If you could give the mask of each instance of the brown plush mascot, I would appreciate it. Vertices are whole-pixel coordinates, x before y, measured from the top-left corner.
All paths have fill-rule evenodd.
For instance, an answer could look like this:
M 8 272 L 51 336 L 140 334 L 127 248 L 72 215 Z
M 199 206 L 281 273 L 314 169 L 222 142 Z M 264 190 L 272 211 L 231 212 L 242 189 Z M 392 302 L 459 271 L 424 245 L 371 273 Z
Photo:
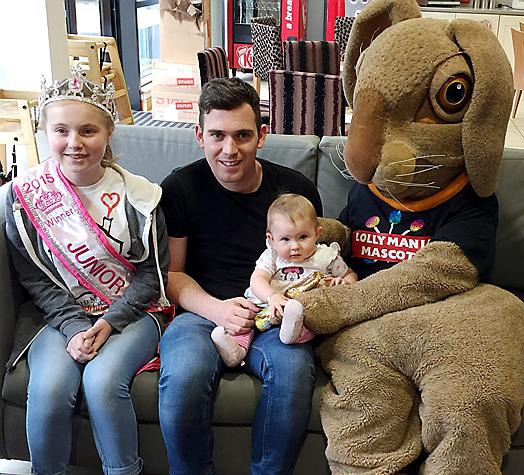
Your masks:
M 356 19 L 348 44 L 344 73 L 346 95 L 354 112 L 344 156 L 348 169 L 356 180 L 341 218 L 351 229 L 351 265 L 362 279 L 354 285 L 313 290 L 297 298 L 304 304 L 306 326 L 321 334 L 332 334 L 319 347 L 320 360 L 332 379 L 323 396 L 320 415 L 328 438 L 327 456 L 333 474 L 398 474 L 425 453 L 421 473 L 439 475 L 500 474 L 501 459 L 510 446 L 510 435 L 519 427 L 523 397 L 524 365 L 524 304 L 510 293 L 485 283 L 493 266 L 498 207 L 494 193 L 513 93 L 510 65 L 496 37 L 482 25 L 468 20 L 442 21 L 422 18 L 415 0 L 373 0 Z

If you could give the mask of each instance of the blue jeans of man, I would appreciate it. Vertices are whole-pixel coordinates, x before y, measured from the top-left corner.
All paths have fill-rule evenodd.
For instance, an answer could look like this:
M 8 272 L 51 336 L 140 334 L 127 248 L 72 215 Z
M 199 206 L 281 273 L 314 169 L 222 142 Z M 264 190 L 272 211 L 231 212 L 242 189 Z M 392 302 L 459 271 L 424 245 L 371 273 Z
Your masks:
M 209 336 L 216 324 L 200 316 L 192 313 L 182 313 L 172 322 L 160 342 L 161 365 L 159 399 L 160 422 L 168 456 L 170 475 L 211 475 L 215 473 L 212 458 L 212 421 L 214 396 L 222 375 L 227 370 Z M 242 370 L 262 380 L 262 392 L 253 423 L 251 475 L 284 475 L 291 474 L 303 442 L 309 418 L 315 374 L 313 351 L 309 344 L 287 345 L 280 342 L 278 327 L 256 334 L 246 358 Z
M 57 330 L 47 325 L 29 348 L 28 361 L 30 372 L 27 406 L 27 435 L 33 473 L 44 475 L 67 474 L 71 454 L 72 436 L 72 418 L 81 384 L 88 408 L 97 448 L 105 475 L 132 475 L 140 473 L 143 461 L 138 457 L 138 442 L 136 418 L 129 392 L 130 384 L 135 373 L 154 356 L 159 340 L 157 326 L 152 317 L 146 316 L 126 326 L 122 333 L 113 333 L 92 360 L 85 364 L 78 363 L 66 352 L 66 338 Z

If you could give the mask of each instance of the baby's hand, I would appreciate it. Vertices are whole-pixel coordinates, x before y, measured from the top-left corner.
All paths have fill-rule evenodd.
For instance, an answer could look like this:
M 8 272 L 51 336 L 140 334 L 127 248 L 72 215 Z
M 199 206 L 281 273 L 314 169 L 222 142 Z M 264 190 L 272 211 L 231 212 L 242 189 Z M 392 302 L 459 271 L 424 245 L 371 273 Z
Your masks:
M 341 277 L 326 276 L 324 280 L 327 287 L 336 286 L 340 285 L 344 283 L 344 279 Z
M 284 313 L 284 307 L 288 299 L 282 294 L 278 293 L 274 293 L 267 298 L 267 302 L 269 306 L 271 313 L 271 318 L 274 319 L 280 318 Z M 278 316 L 277 314 L 278 311 Z
M 344 276 L 342 280 L 343 280 L 342 284 L 345 285 L 349 285 L 353 284 L 358 281 L 358 277 L 356 273 L 353 270 L 349 269 L 345 276 Z

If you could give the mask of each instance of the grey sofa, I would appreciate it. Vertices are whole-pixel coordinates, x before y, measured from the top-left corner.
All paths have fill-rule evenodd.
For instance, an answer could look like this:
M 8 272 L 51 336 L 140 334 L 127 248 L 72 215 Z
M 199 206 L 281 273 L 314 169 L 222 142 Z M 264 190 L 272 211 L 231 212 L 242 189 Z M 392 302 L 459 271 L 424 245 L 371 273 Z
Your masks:
M 0 233 L 0 386 L 2 390 L 0 401 L 0 457 L 25 460 L 29 459 L 25 435 L 25 402 L 28 371 L 25 360 L 21 360 L 14 371 L 6 372 L 5 366 L 12 349 L 18 312 L 25 299 L 9 261 L 3 233 Z M 218 475 L 244 475 L 249 473 L 250 447 L 250 428 L 260 387 L 257 381 L 245 375 L 231 372 L 224 377 L 218 392 L 214 415 L 214 457 Z M 343 164 L 340 156 L 345 138 L 336 137 L 294 136 L 271 135 L 259 155 L 299 170 L 316 183 L 323 200 L 325 216 L 336 217 L 343 206 L 351 183 L 335 165 L 342 170 Z M 524 150 L 506 149 L 499 182 L 498 192 L 501 208 L 494 282 L 515 292 L 522 298 L 524 294 L 524 276 L 521 270 L 524 260 Z M 120 163 L 130 171 L 141 174 L 159 183 L 172 169 L 188 163 L 203 154 L 195 142 L 193 130 L 134 126 L 118 126 L 112 142 L 113 150 L 120 158 Z M 146 473 L 156 474 L 167 473 L 167 462 L 158 421 L 158 396 L 157 391 L 158 373 L 143 373 L 134 380 L 132 392 L 139 424 L 140 452 L 145 462 L 144 469 Z M 312 410 L 307 436 L 295 472 L 299 475 L 321 475 L 330 473 L 324 454 L 325 444 L 319 414 L 319 393 L 328 380 L 322 371 L 318 370 Z M 98 459 L 85 409 L 81 406 L 75 419 L 72 463 L 99 472 Z M 513 447 L 505 459 L 503 469 L 504 475 L 521 475 L 524 471 L 524 427 L 514 436 Z M 0 192 L 0 223 L 4 221 L 4 194 Z M 39 140 L 41 157 L 47 157 L 48 153 L 44 142 Z

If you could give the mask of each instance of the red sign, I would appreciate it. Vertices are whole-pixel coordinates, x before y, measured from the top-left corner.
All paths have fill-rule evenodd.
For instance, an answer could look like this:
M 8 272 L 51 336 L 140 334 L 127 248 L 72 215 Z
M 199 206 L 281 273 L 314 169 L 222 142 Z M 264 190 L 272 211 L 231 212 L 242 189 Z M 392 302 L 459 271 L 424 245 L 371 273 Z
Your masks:
M 194 78 L 177 78 L 177 85 L 180 86 L 194 86 L 195 84 Z
M 193 110 L 193 103 L 190 101 L 186 102 L 176 102 L 176 104 L 175 106 L 177 110 Z
M 166 105 L 169 106 L 173 104 L 177 110 L 193 110 L 194 108 L 193 102 L 189 101 L 182 101 L 176 98 L 170 98 L 156 97 L 155 102 L 158 106 L 162 106 Z
M 307 19 L 307 0 L 282 0 L 281 5 L 281 37 L 283 41 L 288 40 L 300 40 L 304 38 L 305 34 Z
M 426 246 L 432 237 L 426 236 L 411 236 L 404 234 L 396 234 L 380 233 L 360 230 L 352 233 L 352 247 L 353 257 L 390 262 L 399 262 L 410 259 L 414 256 L 416 252 Z
M 234 44 L 234 63 L 233 68 L 253 69 L 253 52 L 251 44 Z

